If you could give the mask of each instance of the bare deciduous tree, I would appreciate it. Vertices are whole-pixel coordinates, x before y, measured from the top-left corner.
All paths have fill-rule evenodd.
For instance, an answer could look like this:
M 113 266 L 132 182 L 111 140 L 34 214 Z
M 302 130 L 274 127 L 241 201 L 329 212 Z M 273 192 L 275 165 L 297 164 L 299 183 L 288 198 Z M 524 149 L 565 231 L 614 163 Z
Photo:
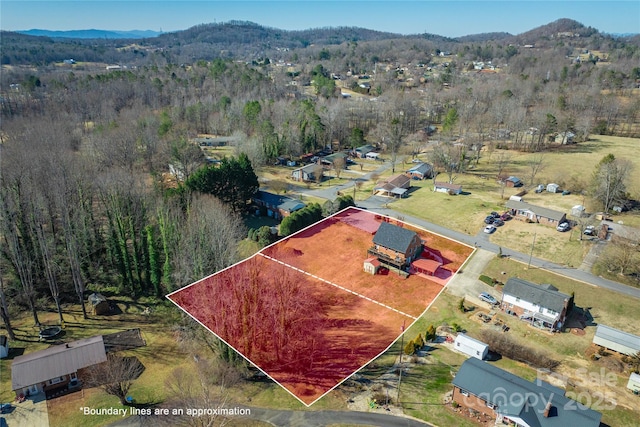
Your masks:
M 107 356 L 107 361 L 89 368 L 84 373 L 82 378 L 89 387 L 101 387 L 106 393 L 117 397 L 122 405 L 129 405 L 127 398 L 128 393 L 134 381 L 143 373 L 145 368 L 137 357 L 124 357 L 109 353 Z

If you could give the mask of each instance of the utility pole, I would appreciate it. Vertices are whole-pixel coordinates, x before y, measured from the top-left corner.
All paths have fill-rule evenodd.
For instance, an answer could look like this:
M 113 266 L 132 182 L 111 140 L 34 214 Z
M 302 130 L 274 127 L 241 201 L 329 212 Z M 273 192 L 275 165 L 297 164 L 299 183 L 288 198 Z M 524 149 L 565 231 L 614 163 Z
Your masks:
M 528 270 L 530 267 L 535 243 L 537 232 L 534 232 L 534 235 L 531 247 L 530 255 L 527 268 Z
M 399 355 L 399 376 L 397 392 L 397 405 L 399 405 L 400 401 L 400 387 L 402 376 L 402 359 L 404 348 L 404 337 L 405 325 L 405 321 L 403 321 L 403 324 L 401 328 L 402 333 L 401 336 L 401 345 Z

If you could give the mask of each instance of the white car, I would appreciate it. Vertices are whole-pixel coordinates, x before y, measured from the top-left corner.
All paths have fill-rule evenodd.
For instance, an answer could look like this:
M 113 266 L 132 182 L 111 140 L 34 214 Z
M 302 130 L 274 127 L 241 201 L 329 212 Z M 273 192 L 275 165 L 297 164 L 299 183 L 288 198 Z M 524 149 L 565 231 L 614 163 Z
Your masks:
M 488 225 L 483 229 L 484 233 L 490 234 L 496 231 L 496 227 L 493 225 Z
M 491 295 L 485 292 L 479 294 L 479 299 L 488 303 L 492 305 L 497 305 L 498 303 L 498 301 Z
M 556 227 L 557 231 L 564 232 L 569 230 L 570 226 L 571 225 L 567 222 L 564 222 L 560 224 Z

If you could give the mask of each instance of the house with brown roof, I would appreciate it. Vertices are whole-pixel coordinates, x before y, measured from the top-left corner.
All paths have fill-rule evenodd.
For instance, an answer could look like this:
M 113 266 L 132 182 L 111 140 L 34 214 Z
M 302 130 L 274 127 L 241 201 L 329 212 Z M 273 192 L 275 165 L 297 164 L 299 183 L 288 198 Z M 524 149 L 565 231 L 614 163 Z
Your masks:
M 439 192 L 458 195 L 459 194 L 461 194 L 462 190 L 462 185 L 452 184 L 453 183 L 439 182 L 434 182 L 434 190 L 435 192 Z
M 400 174 L 389 178 L 386 180 L 382 180 L 377 182 L 373 189 L 373 193 L 383 195 L 389 197 L 404 197 L 411 185 L 411 178 L 403 174 Z
M 60 389 L 65 389 L 78 383 L 78 371 L 108 361 L 102 335 L 93 337 L 79 340 L 60 345 L 56 345 L 42 350 L 16 357 L 11 365 L 12 390 L 18 395 L 32 395 L 42 392 L 48 394 Z

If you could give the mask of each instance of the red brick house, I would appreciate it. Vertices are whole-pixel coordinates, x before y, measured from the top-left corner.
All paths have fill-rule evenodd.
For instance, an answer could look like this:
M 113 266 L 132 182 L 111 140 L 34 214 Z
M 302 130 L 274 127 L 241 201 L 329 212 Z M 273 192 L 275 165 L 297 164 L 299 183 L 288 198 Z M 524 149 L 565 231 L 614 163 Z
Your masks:
M 452 382 L 454 387 L 452 397 L 453 402 L 471 415 L 483 414 L 496 420 L 496 425 L 503 424 L 520 427 L 599 427 L 602 414 L 576 402 L 565 396 L 565 390 L 540 380 L 528 381 L 481 360 L 471 357 L 464 362 Z

